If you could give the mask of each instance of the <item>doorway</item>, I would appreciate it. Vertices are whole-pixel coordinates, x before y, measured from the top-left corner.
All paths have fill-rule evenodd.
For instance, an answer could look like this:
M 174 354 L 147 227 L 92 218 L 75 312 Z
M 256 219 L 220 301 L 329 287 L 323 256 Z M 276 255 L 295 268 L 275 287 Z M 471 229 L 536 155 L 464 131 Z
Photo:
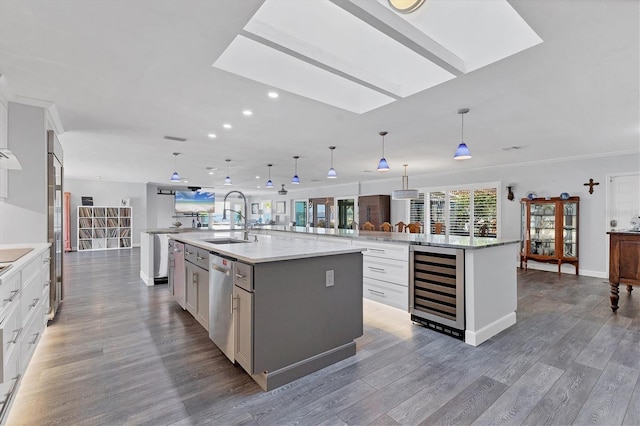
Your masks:
M 307 223 L 307 201 L 303 200 L 296 200 L 294 203 L 294 219 L 296 226 L 300 226 L 305 227 Z
M 631 227 L 630 219 L 640 217 L 640 172 L 612 174 L 607 176 L 607 188 L 606 231 L 616 231 L 630 229 Z M 607 236 L 606 243 L 606 271 L 608 277 L 609 269 L 609 239 Z
M 337 203 L 338 205 L 338 229 L 352 229 L 353 223 L 355 219 L 355 198 L 350 198 L 348 199 L 338 199 Z
M 315 198 L 309 199 L 309 204 L 311 212 L 310 216 L 311 226 L 322 228 L 334 228 L 334 197 L 328 197 L 326 198 Z

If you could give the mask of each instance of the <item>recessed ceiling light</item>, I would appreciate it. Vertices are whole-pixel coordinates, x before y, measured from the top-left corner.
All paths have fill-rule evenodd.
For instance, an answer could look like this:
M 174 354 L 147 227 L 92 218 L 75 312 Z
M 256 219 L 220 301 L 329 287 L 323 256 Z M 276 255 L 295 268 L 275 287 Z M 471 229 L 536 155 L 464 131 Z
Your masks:
M 261 177 L 257 175 L 256 174 L 255 178 L 258 179 Z
M 259 185 L 256 187 L 259 189 L 262 187 Z
M 101 176 L 96 176 L 96 179 L 101 179 Z
M 268 93 L 268 96 L 273 99 L 280 97 L 278 96 L 280 95 L 276 92 L 272 91 Z
M 243 115 L 247 116 L 251 116 L 253 114 L 251 110 L 243 110 Z
M 208 136 L 209 138 L 213 138 L 212 139 L 217 137 L 217 135 L 213 133 L 209 133 Z
M 223 127 L 226 129 L 230 129 L 232 128 L 231 124 L 226 123 L 222 125 L 224 126 Z

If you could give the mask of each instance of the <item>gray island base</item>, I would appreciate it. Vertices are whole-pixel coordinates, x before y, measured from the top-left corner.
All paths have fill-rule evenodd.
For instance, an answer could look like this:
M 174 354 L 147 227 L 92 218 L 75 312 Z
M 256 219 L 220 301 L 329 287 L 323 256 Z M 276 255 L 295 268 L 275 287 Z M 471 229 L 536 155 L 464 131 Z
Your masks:
M 362 255 L 358 253 L 345 254 L 257 264 L 253 265 L 253 318 L 238 324 L 238 346 L 243 349 L 243 332 L 253 345 L 253 359 L 244 361 L 241 357 L 235 358 L 264 390 L 270 390 L 354 355 L 356 351 L 355 339 L 363 335 L 362 274 Z M 327 287 L 327 271 L 333 271 L 333 285 Z M 242 297 L 239 308 L 242 316 Z
M 362 248 L 327 242 L 290 240 L 265 236 L 245 242 L 231 241 L 227 244 L 213 241 L 206 238 L 239 238 L 234 232 L 218 234 L 192 233 L 172 235 L 171 238 L 184 244 L 185 262 L 174 261 L 175 265 L 187 264 L 183 271 L 177 269 L 170 274 L 169 289 L 177 301 L 186 300 L 185 306 L 208 331 L 211 339 L 231 361 L 240 365 L 266 391 L 271 390 L 356 354 L 355 339 L 363 335 L 363 263 Z M 198 272 L 188 262 L 195 262 L 201 268 L 205 268 L 208 253 L 208 278 L 204 269 Z M 175 284 L 184 276 L 184 294 L 179 294 L 183 287 Z

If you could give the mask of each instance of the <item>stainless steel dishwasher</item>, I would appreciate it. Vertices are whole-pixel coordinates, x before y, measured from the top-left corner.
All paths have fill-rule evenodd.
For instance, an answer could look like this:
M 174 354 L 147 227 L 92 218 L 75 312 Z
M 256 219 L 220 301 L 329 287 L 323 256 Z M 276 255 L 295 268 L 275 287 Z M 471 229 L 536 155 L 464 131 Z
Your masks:
M 235 346 L 233 312 L 234 260 L 215 254 L 210 254 L 209 283 L 209 337 L 228 358 L 235 363 L 234 351 L 235 353 Z

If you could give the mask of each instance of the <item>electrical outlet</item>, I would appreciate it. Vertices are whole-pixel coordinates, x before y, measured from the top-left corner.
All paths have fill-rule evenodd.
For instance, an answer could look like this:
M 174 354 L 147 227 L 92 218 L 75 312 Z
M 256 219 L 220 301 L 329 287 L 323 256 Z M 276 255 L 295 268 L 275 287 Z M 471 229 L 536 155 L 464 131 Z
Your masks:
M 327 270 L 326 273 L 326 287 L 329 287 L 334 286 L 334 270 Z

